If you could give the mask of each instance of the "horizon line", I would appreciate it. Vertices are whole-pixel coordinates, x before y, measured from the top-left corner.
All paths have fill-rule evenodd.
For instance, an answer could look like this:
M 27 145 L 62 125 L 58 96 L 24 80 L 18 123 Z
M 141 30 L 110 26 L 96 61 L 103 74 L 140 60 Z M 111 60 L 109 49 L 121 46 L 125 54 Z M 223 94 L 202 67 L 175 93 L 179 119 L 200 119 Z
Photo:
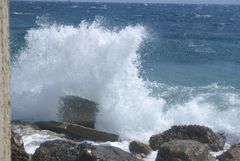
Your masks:
M 20 2 L 68 2 L 85 3 L 118 3 L 123 4 L 127 3 L 132 4 L 130 3 L 139 4 L 174 4 L 191 5 L 222 5 L 240 5 L 240 1 L 239 3 L 227 3 L 211 2 L 207 2 L 209 3 L 204 2 L 200 2 L 196 3 L 192 2 L 152 2 L 145 2 L 137 1 L 133 2 L 125 1 L 124 2 L 120 1 L 111 1 L 111 2 L 104 0 L 103 1 L 95 0 L 88 1 L 84 0 L 11 0 L 9 1 Z

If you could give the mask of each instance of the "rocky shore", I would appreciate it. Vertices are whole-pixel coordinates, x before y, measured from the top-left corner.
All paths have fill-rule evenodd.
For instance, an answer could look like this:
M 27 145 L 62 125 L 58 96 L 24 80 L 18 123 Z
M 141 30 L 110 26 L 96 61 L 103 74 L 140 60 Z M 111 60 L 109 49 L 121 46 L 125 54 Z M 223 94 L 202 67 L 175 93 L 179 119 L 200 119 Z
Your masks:
M 13 129 L 11 142 L 12 144 L 12 161 L 135 161 L 146 160 L 151 153 L 157 153 L 156 157 L 152 160 L 159 161 L 213 161 L 217 160 L 222 161 L 240 161 L 240 143 L 233 145 L 228 149 L 223 149 L 227 139 L 222 134 L 218 134 L 208 127 L 196 125 L 174 126 L 163 132 L 150 136 L 148 144 L 140 142 L 136 140 L 131 141 L 127 150 L 123 150 L 117 147 L 112 146 L 109 144 L 94 144 L 94 142 L 121 142 L 120 137 L 116 134 L 98 130 L 94 128 L 95 115 L 97 111 L 97 104 L 91 101 L 74 96 L 75 97 L 69 96 L 62 99 L 61 110 L 59 116 L 65 116 L 60 119 L 62 122 L 51 121 L 43 122 L 45 121 L 32 123 L 19 121 L 12 121 Z M 27 133 L 33 136 L 41 134 L 46 134 L 49 138 L 44 141 L 40 141 L 39 144 L 32 153 L 26 152 L 24 147 L 27 143 L 23 143 L 21 136 L 25 138 Z M 70 118 L 67 116 L 71 116 L 71 111 L 74 111 L 75 116 Z M 214 152 L 222 152 L 218 155 L 212 155 Z M 80 110 L 79 108 L 83 108 L 85 110 Z M 77 117 L 79 115 L 81 119 Z M 88 118 L 85 120 L 82 118 Z
M 215 157 L 210 152 L 224 151 L 225 139 L 223 136 L 213 132 L 211 129 L 203 126 L 194 125 L 182 126 L 174 126 L 170 129 L 159 134 L 153 135 L 149 140 L 149 145 L 138 141 L 132 141 L 129 145 L 129 152 L 119 149 L 119 148 L 107 145 L 95 145 L 86 141 L 93 141 L 104 142 L 108 141 L 115 142 L 120 141 L 119 137 L 115 134 L 104 132 L 74 124 L 57 122 L 25 123 L 20 123 L 18 120 L 18 123 L 14 122 L 14 124 L 25 126 L 32 130 L 43 131 L 49 130 L 53 134 L 60 138 L 55 140 L 43 142 L 33 155 L 26 154 L 20 135 L 12 131 L 12 160 L 15 161 L 134 161 L 143 160 L 153 151 L 157 151 L 156 161 L 213 161 L 218 159 L 220 161 L 240 161 L 240 144 L 233 145 L 230 149 Z M 74 127 L 72 129 L 67 126 Z

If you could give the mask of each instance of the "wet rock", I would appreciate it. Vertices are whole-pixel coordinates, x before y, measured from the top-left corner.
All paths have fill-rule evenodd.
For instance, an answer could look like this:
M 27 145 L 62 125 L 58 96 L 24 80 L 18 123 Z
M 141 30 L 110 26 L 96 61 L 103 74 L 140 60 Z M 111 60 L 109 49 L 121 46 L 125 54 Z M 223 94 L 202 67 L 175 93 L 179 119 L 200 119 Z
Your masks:
M 74 124 L 71 124 L 67 125 L 67 132 L 72 135 L 79 137 L 86 140 L 97 141 L 103 142 L 110 141 L 114 142 L 115 141 L 119 141 L 119 136 L 115 134 L 108 133 L 106 132 L 100 131 L 93 129 L 78 125 Z
M 25 151 L 21 136 L 18 134 L 12 131 L 11 142 L 11 147 L 12 157 L 12 161 L 27 161 L 29 160 L 29 156 L 28 155 Z
M 150 138 L 149 142 L 150 146 L 153 150 L 155 150 L 159 149 L 162 144 L 169 141 L 174 140 L 194 140 L 208 145 L 212 151 L 216 151 L 223 150 L 223 149 L 225 142 L 225 138 L 220 135 L 213 132 L 210 128 L 202 126 L 194 125 L 190 125 L 188 126 L 174 126 L 170 129 L 160 134 L 154 135 Z
M 138 154 L 142 154 L 146 155 L 150 154 L 152 150 L 149 145 L 142 143 L 138 141 L 132 141 L 129 145 L 129 149 L 131 153 Z
M 90 128 L 75 124 L 65 123 L 58 122 L 52 121 L 48 121 L 50 122 L 38 122 L 33 124 L 43 130 L 49 130 L 58 133 L 63 133 L 66 138 L 72 138 L 76 137 L 83 140 L 87 140 L 104 142 L 109 141 L 117 141 L 119 140 L 119 136 L 118 135 L 105 132 Z
M 37 122 L 33 124 L 37 126 L 41 129 L 44 130 L 48 130 L 58 133 L 66 133 L 67 125 L 68 124 L 64 123 L 53 121 L 48 121 L 44 122 Z
M 60 121 L 77 124 L 82 125 L 86 127 L 89 127 L 94 128 L 95 121 L 96 117 L 96 114 L 98 110 L 97 108 L 97 104 L 95 102 L 76 96 L 66 96 L 60 98 L 59 107 L 58 117 Z
M 36 151 L 32 158 L 33 161 L 140 161 L 131 154 L 126 152 L 118 148 L 109 146 L 95 146 L 88 144 L 85 143 L 81 144 L 77 144 L 72 142 L 66 141 L 56 140 L 54 141 L 49 141 L 42 144 L 41 145 Z
M 19 121 L 15 121 L 13 122 L 12 123 L 12 130 L 17 133 L 21 136 L 24 136 L 23 140 L 25 149 L 26 152 L 31 155 L 35 152 L 35 148 L 39 147 L 40 145 L 41 144 L 47 140 L 52 140 L 61 139 L 65 140 L 66 139 L 72 139 L 68 135 L 56 133 L 48 130 L 42 130 L 37 126 L 33 124 L 26 122 Z
M 18 129 L 24 127 L 30 130 L 30 131 L 41 130 L 39 127 L 31 123 L 26 121 L 16 120 L 12 120 L 11 122 L 12 126 L 12 130 L 16 132 L 17 130 Z
M 216 158 L 220 161 L 240 161 L 240 144 L 235 144 L 237 145 L 234 145 L 228 150 L 221 155 Z
M 210 154 L 208 149 L 209 149 L 207 145 L 200 143 L 196 141 L 190 140 L 175 140 L 162 144 L 159 148 L 158 154 L 156 160 L 157 161 L 213 161 L 215 160 Z
M 77 161 L 78 155 L 77 145 L 75 143 L 64 141 L 58 140 L 54 140 L 56 141 L 48 141 L 44 143 L 42 143 L 38 149 L 37 149 L 32 157 L 32 161 Z
M 82 152 L 78 159 L 78 161 L 141 161 L 135 157 L 135 156 L 120 149 L 115 147 L 107 146 L 93 146 L 89 148 L 85 148 Z

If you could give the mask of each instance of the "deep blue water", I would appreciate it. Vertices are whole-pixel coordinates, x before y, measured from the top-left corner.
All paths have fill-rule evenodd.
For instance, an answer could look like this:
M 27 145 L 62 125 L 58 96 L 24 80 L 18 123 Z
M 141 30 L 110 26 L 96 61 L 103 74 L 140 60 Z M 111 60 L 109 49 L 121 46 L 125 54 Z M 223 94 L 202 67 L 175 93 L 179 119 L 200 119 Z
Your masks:
M 14 56 L 25 44 L 24 37 L 28 29 L 38 28 L 37 20 L 43 16 L 48 23 L 55 23 L 65 25 L 72 25 L 76 26 L 82 21 L 93 22 L 96 18 L 101 19 L 102 25 L 110 29 L 139 24 L 144 26 L 150 35 L 143 44 L 140 50 L 142 57 L 143 75 L 148 79 L 171 85 L 198 86 L 205 86 L 214 83 L 233 86 L 239 89 L 240 83 L 240 6 L 220 5 L 196 5 L 150 4 L 115 4 L 93 3 L 76 3 L 64 2 L 60 3 L 52 2 L 11 2 L 10 6 L 11 26 L 11 48 Z

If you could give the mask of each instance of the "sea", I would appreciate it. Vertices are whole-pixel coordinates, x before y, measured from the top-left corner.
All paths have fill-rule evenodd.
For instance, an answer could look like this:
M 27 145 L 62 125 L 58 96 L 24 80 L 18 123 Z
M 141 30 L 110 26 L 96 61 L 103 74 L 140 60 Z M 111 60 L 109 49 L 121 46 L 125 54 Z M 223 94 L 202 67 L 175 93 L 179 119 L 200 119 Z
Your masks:
M 10 34 L 12 77 L 12 120 L 38 121 L 49 120 L 58 120 L 58 109 L 59 97 L 67 95 L 75 95 L 97 102 L 99 110 L 95 125 L 97 129 L 119 134 L 123 140 L 140 140 L 147 143 L 150 136 L 168 129 L 174 125 L 185 125 L 194 124 L 207 126 L 227 137 L 227 142 L 231 144 L 240 142 L 240 5 L 210 5 L 130 3 L 91 3 L 69 2 L 52 2 L 10 1 Z

